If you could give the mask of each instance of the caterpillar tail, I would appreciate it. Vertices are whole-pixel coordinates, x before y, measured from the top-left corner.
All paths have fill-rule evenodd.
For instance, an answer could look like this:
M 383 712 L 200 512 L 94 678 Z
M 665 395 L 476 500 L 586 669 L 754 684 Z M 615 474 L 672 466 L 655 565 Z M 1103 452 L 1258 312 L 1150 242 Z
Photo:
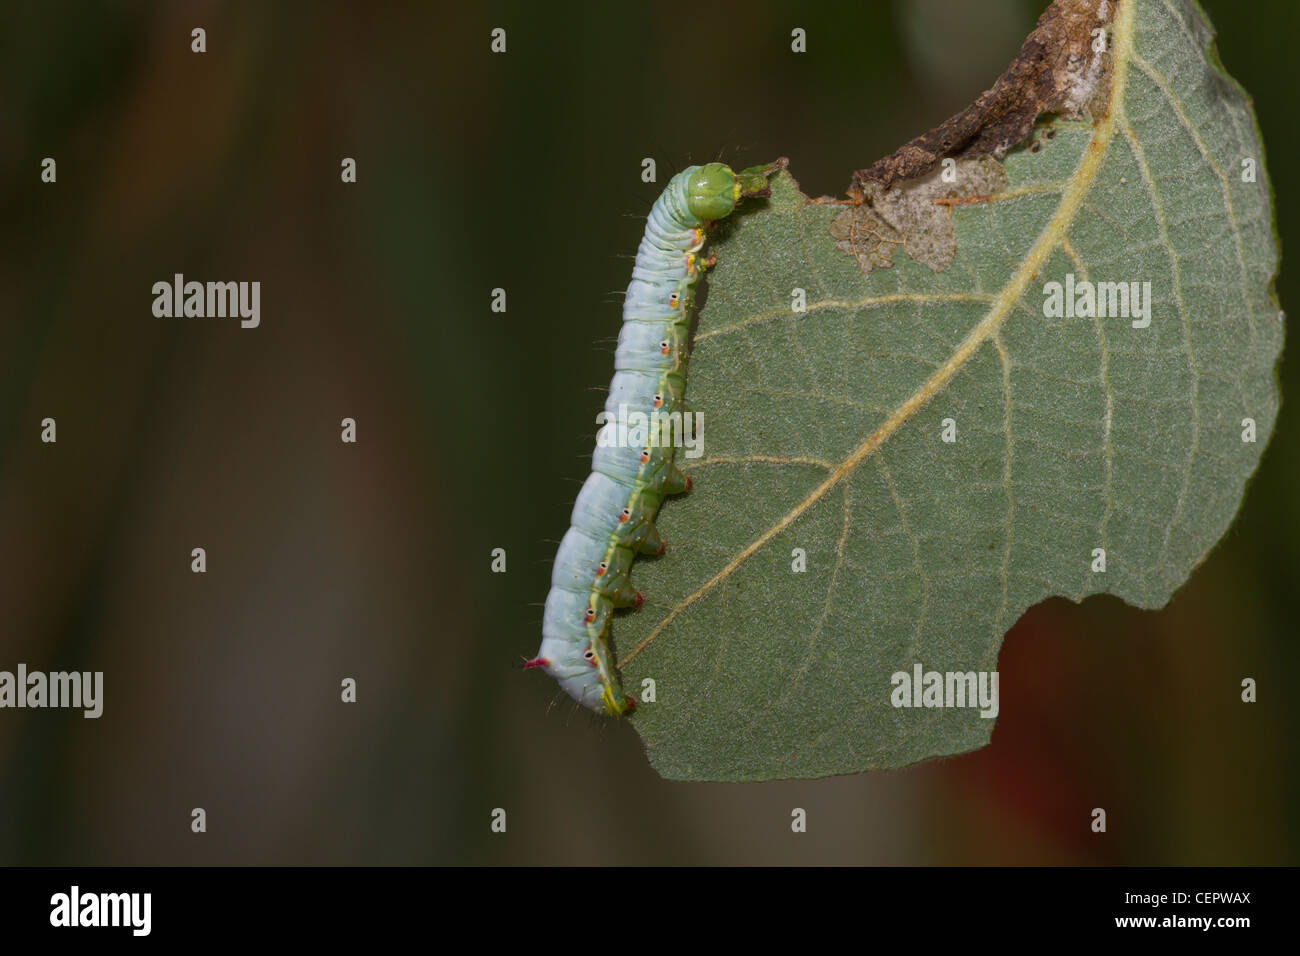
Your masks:
M 593 647 L 600 647 L 596 652 L 596 666 L 599 673 L 602 687 L 601 700 L 608 715 L 612 717 L 619 717 L 636 709 L 636 698 L 623 690 L 621 680 L 614 665 L 614 660 L 604 633 L 593 643 Z

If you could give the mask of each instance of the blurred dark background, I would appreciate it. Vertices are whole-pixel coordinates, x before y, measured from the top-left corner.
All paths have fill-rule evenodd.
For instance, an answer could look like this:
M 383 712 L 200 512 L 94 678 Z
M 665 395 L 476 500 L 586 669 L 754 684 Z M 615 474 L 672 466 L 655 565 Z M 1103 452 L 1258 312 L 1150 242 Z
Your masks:
M 674 169 L 719 157 L 739 166 L 787 155 L 806 193 L 842 195 L 851 173 L 974 100 L 1012 58 L 1046 0 L 862 0 L 807 3 L 749 0 L 742 4 L 5 3 L 0 21 L 0 668 L 104 670 L 104 717 L 85 721 L 77 711 L 0 710 L 0 863 L 906 863 L 1273 864 L 1298 862 L 1297 674 L 1300 462 L 1296 416 L 1284 413 L 1235 527 L 1164 612 L 1140 612 L 1109 598 L 1039 605 L 1010 632 L 1001 655 L 1003 708 L 990 748 L 900 772 L 761 786 L 665 783 L 648 767 L 633 728 L 576 713 L 545 678 L 518 668 L 536 646 L 551 561 L 588 458 L 640 220 Z M 1284 237 L 1296 216 L 1299 5 L 1290 0 L 1206 0 L 1226 66 L 1256 98 Z M 199 280 L 261 280 L 262 327 L 244 331 L 234 320 L 153 318 L 151 284 L 180 272 Z M 1298 301 L 1295 269 L 1279 281 L 1282 304 Z M 1109 833 L 1089 833 L 1089 812 L 1108 808 Z M 1239 703 L 1244 676 L 1259 680 L 1259 703 Z M 809 810 L 808 833 L 790 833 L 791 807 Z M 342 417 L 358 420 L 358 444 L 339 442 Z M 507 54 L 489 53 L 489 31 L 507 28 Z M 640 182 L 641 158 L 658 160 L 659 184 Z M 207 548 L 208 573 L 190 573 L 191 548 Z M 57 158 L 58 184 L 39 182 L 43 157 Z M 339 703 L 342 678 L 358 680 L 358 703 Z M 58 444 L 40 443 L 42 418 L 57 418 Z M 357 159 L 358 183 L 340 183 L 341 158 Z M 207 809 L 208 833 L 190 833 L 191 808 Z M 508 289 L 508 313 L 489 311 L 492 288 Z M 492 808 L 508 810 L 508 833 L 489 832 Z M 791 28 L 807 30 L 808 53 L 790 53 Z M 508 573 L 489 573 L 495 547 L 508 549 Z M 192 27 L 207 29 L 207 53 L 190 53 Z M 1283 394 L 1300 389 L 1292 360 L 1283 367 Z

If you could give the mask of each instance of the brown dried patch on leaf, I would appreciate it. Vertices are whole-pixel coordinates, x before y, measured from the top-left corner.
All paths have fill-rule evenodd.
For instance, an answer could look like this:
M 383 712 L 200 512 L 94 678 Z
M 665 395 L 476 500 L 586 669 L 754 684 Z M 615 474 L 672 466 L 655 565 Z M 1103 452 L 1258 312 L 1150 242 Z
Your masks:
M 939 166 L 917 180 L 887 188 L 876 181 L 863 184 L 860 204 L 847 206 L 830 223 L 829 230 L 838 247 L 856 258 L 863 272 L 892 267 L 895 250 L 901 246 L 912 259 L 936 272 L 947 269 L 957 253 L 949 200 L 966 200 L 990 197 L 1006 189 L 1007 177 L 1001 163 L 989 156 L 973 159 L 955 160 L 948 170 Z
M 1003 157 L 1009 149 L 1029 136 L 1037 116 L 1046 113 L 1075 117 L 1089 113 L 1107 101 L 1110 72 L 1109 34 L 1117 3 L 1130 0 L 1055 0 L 1042 16 L 1005 74 L 971 106 L 866 169 L 855 172 L 849 194 L 854 200 L 865 196 L 867 184 L 889 185 L 925 174 L 945 157 L 974 158 L 984 156 Z M 1093 49 L 1098 28 L 1106 32 L 1106 48 L 1099 53 Z

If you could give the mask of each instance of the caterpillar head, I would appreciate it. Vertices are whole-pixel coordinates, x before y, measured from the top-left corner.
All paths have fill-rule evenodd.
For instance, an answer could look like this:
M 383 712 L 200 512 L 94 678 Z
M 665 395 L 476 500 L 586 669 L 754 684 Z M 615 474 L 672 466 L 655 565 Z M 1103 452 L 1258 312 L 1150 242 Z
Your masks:
M 740 193 L 739 184 L 735 174 L 729 167 L 721 163 L 710 163 L 696 169 L 690 176 L 686 184 L 687 206 L 690 213 L 702 221 L 713 221 L 725 218 L 735 209 Z

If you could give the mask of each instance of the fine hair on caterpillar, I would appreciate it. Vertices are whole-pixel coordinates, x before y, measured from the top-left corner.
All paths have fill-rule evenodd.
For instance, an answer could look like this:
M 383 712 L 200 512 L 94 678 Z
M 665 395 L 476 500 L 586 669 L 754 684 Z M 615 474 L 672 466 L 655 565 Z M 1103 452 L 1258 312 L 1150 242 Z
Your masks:
M 720 162 L 686 168 L 673 176 L 650 210 L 623 302 L 623 319 L 614 354 L 615 372 L 600 416 L 591 473 L 584 482 L 572 511 L 570 527 L 558 546 L 543 617 L 541 647 L 523 667 L 544 669 L 575 702 L 592 711 L 617 717 L 635 708 L 637 700 L 623 691 L 612 648 L 611 623 L 617 610 L 640 608 L 644 597 L 631 583 L 631 569 L 636 555 L 662 555 L 667 547 L 654 522 L 664 498 L 691 491 L 692 481 L 677 464 L 679 448 L 684 459 L 702 456 L 702 418 L 685 404 L 686 377 L 697 287 L 715 259 L 702 253 L 711 225 L 730 216 L 744 198 L 769 195 L 768 178 L 782 163 L 735 172 Z

